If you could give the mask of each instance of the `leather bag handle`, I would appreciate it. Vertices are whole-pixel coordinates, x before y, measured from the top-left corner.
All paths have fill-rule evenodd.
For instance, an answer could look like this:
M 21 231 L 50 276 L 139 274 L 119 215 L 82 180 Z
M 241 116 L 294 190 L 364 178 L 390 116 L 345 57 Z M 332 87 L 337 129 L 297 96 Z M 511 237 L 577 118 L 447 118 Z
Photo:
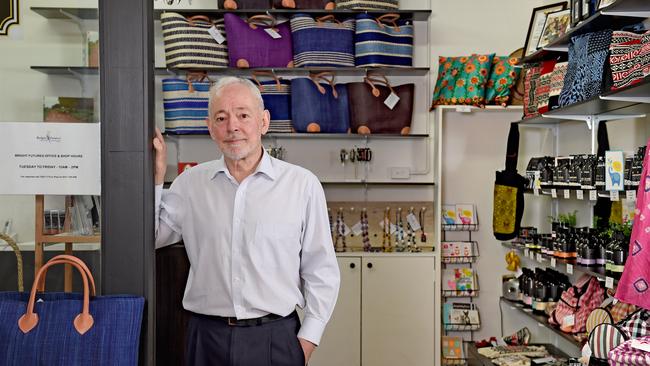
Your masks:
M 264 92 L 264 87 L 257 78 L 259 76 L 265 76 L 273 78 L 276 82 L 276 85 L 278 89 L 282 89 L 284 87 L 281 83 L 280 80 L 274 72 L 270 71 L 255 71 L 252 73 L 252 77 L 255 82 L 258 86 L 258 88 L 260 92 Z
M 330 72 L 323 72 L 316 74 L 310 74 L 310 78 L 316 86 L 320 93 L 324 95 L 326 92 L 325 88 L 318 82 L 319 80 L 323 81 L 327 83 L 331 86 L 334 98 L 338 98 L 338 94 L 335 88 L 334 79 L 334 74 Z M 326 77 L 330 77 L 329 79 Z
M 382 28 L 386 25 L 383 22 L 388 23 L 393 25 L 395 31 L 400 32 L 400 28 L 395 21 L 399 20 L 400 16 L 399 14 L 393 13 L 388 13 L 376 18 L 375 22 L 376 21 L 380 28 Z
M 90 285 L 90 296 L 96 296 L 96 288 L 93 276 L 92 276 L 91 272 L 84 262 L 78 258 L 74 256 L 62 254 L 63 255 L 58 255 L 52 258 L 51 261 L 56 260 L 67 260 L 75 262 L 82 268 L 86 275 L 89 281 Z M 41 278 L 41 280 L 38 284 L 37 290 L 40 292 L 44 292 L 45 288 L 45 281 L 47 273 L 47 269 Z
M 186 18 L 190 26 L 195 26 L 195 22 L 198 21 L 204 21 L 213 24 L 212 20 L 207 16 L 203 15 L 197 15 L 189 17 Z
M 342 26 L 342 22 L 339 21 L 334 15 L 330 14 L 331 15 L 328 15 L 316 18 L 316 22 L 318 26 L 321 26 L 323 22 L 324 23 L 328 21 L 331 21 L 336 23 L 340 26 Z
M 38 285 L 49 267 L 59 264 L 69 264 L 75 267 L 79 272 L 83 281 L 83 296 L 82 309 L 81 313 L 76 316 L 73 322 L 74 327 L 79 334 L 83 335 L 93 326 L 94 322 L 93 318 L 89 311 L 89 289 L 88 278 L 83 268 L 78 262 L 67 259 L 49 260 L 37 273 L 33 284 L 25 314 L 20 317 L 18 321 L 18 326 L 21 331 L 26 334 L 36 327 L 39 321 L 38 314 L 34 312 L 35 299 Z
M 210 80 L 206 71 L 191 71 L 186 74 L 186 80 L 188 84 L 188 92 L 193 93 L 195 92 L 192 82 L 197 81 L 197 82 L 201 82 L 205 80 L 206 79 Z
M 392 94 L 396 94 L 385 75 L 377 74 L 368 74 L 363 81 L 370 85 L 373 96 L 378 97 L 380 96 L 380 91 L 376 88 L 375 84 L 381 84 L 389 88 Z
M 508 171 L 516 172 L 517 168 L 519 148 L 519 144 L 520 136 L 518 126 L 518 122 L 512 122 L 510 128 L 508 136 L 507 145 L 506 157 L 505 164 L 505 170 Z
M 15 254 L 17 262 L 17 276 L 18 292 L 24 292 L 23 267 L 23 260 L 21 252 L 16 242 L 12 238 L 7 235 L 0 233 L 0 239 L 6 242 L 13 250 Z
M 257 29 L 258 26 L 268 27 L 274 29 L 277 23 L 276 19 L 270 15 L 256 15 L 248 18 L 246 21 L 249 25 L 251 29 Z

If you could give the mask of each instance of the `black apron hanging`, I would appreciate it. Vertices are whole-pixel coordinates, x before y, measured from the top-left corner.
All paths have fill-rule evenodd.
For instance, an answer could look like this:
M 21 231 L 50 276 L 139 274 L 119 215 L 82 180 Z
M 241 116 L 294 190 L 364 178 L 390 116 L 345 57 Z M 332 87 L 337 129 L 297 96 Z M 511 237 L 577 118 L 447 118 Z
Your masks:
M 606 229 L 609 225 L 609 220 L 611 215 L 612 203 L 611 199 L 607 197 L 598 197 L 594 209 L 594 217 L 598 218 L 595 224 L 596 227 Z M 598 145 L 596 157 L 605 156 L 605 152 L 610 149 L 606 121 L 601 121 L 598 126 L 597 137 Z
M 496 239 L 501 240 L 510 240 L 517 236 L 519 231 L 524 208 L 524 191 L 527 184 L 527 179 L 517 173 L 517 168 L 519 144 L 519 137 L 518 122 L 512 122 L 510 128 L 508 139 L 505 166 L 505 170 L 496 172 L 496 176 L 494 190 L 493 215 L 493 231 Z

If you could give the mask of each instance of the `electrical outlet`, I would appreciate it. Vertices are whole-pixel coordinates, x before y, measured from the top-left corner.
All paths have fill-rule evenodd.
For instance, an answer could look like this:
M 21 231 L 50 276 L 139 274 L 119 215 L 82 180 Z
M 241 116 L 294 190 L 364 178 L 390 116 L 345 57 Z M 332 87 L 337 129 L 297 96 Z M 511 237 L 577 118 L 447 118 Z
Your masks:
M 410 177 L 410 168 L 406 167 L 393 167 L 389 169 L 391 179 L 409 179 Z

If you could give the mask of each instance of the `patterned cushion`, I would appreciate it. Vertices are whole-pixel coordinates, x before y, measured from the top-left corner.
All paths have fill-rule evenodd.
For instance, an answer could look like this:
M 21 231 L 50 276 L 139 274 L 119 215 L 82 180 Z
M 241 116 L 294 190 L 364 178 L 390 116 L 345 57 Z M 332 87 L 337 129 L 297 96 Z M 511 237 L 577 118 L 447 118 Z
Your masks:
M 535 97 L 535 93 L 541 76 L 542 68 L 542 64 L 527 64 L 523 71 L 525 76 L 524 83 L 524 118 L 531 118 L 538 115 L 537 102 Z
M 603 30 L 605 31 L 595 32 L 573 37 L 569 49 L 569 63 L 562 92 L 559 99 L 560 106 L 566 106 L 596 97 L 602 92 L 603 72 L 606 60 L 608 58 L 609 48 L 612 38 L 612 30 Z
M 486 86 L 486 94 L 485 98 L 487 104 L 500 104 L 505 106 L 510 97 L 510 91 L 516 80 L 519 74 L 519 69 L 514 67 L 518 62 L 518 58 L 506 56 L 494 56 L 492 64 L 492 70 Z
M 614 31 L 612 37 L 612 41 L 610 47 L 610 59 L 613 81 L 613 89 L 623 88 L 638 82 L 650 73 L 650 31 L 643 34 L 639 34 L 623 31 Z
M 538 113 L 542 114 L 548 112 L 549 96 L 552 76 L 553 72 L 556 62 L 555 60 L 550 60 L 542 62 L 542 69 L 539 81 L 539 85 L 535 91 L 535 98 L 537 105 Z
M 556 64 L 551 75 L 549 95 L 548 110 L 552 110 L 559 107 L 559 96 L 563 87 L 566 74 L 568 66 L 568 62 L 562 62 Z
M 438 79 L 433 98 L 432 109 L 437 105 L 451 105 L 464 104 L 478 106 L 483 106 L 485 103 L 485 88 L 487 81 L 494 54 L 484 55 L 474 54 L 470 56 L 454 57 L 440 57 L 439 62 Z

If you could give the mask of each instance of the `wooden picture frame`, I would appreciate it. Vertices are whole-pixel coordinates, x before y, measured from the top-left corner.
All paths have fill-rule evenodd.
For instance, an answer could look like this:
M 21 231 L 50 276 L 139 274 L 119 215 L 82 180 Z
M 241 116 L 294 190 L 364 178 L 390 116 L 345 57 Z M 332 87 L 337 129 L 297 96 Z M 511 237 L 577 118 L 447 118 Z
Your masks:
M 563 10 L 547 14 L 546 21 L 537 47 L 541 48 L 545 47 L 566 34 L 570 27 L 571 23 L 571 10 L 568 9 Z
M 566 9 L 568 5 L 566 1 L 557 3 L 539 7 L 533 9 L 525 42 L 523 49 L 523 56 L 525 57 L 530 55 L 538 50 L 538 45 L 546 20 L 547 14 Z
M 592 9 L 592 0 L 582 0 L 581 9 L 581 19 L 583 20 L 587 19 L 594 13 L 594 9 Z

